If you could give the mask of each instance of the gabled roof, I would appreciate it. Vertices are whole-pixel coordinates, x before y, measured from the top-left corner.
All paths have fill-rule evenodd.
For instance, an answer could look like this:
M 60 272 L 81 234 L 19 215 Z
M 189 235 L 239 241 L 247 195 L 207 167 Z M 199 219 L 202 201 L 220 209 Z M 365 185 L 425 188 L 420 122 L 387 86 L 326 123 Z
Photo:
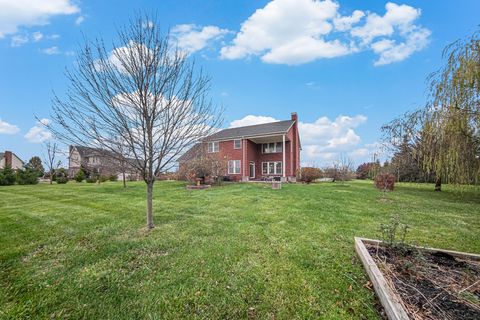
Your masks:
M 183 162 L 192 160 L 194 159 L 201 154 L 202 148 L 202 143 L 198 143 L 194 145 L 193 145 L 190 149 L 180 156 L 177 161 L 179 162 Z
M 261 136 L 265 135 L 278 134 L 283 134 L 287 132 L 294 123 L 296 121 L 290 120 L 284 120 L 286 121 L 281 121 L 262 124 L 246 126 L 242 127 L 232 128 L 222 130 L 206 138 L 205 141 L 222 140 L 226 140 L 245 137 Z

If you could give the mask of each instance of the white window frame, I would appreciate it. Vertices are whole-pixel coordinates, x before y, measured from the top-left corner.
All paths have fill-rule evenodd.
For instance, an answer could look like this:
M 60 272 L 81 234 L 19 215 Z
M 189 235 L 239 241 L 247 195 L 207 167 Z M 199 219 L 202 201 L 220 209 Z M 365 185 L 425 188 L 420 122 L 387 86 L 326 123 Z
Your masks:
M 283 142 L 271 142 L 269 143 L 262 143 L 261 150 L 262 150 L 262 154 L 278 153 L 282 153 L 283 151 Z M 273 144 L 273 149 L 270 149 L 268 145 Z M 267 146 L 266 148 L 264 147 Z
M 214 141 L 212 142 L 208 142 L 208 153 L 215 153 L 219 152 L 219 143 L 218 141 Z M 216 149 L 215 147 L 216 145 Z
M 228 166 L 227 171 L 228 169 L 228 174 L 240 174 L 241 172 L 241 160 L 229 160 L 227 166 Z M 236 169 L 238 168 L 238 173 Z M 238 167 L 237 166 L 237 161 L 238 163 Z M 232 166 L 230 165 L 232 162 Z M 232 168 L 233 170 L 233 171 L 231 170 Z
M 234 139 L 233 144 L 234 142 L 234 149 L 242 149 L 242 140 L 240 139 Z M 236 144 L 237 140 L 239 142 L 239 146 L 237 148 Z
M 262 162 L 262 175 L 282 175 L 283 173 L 283 162 L 281 161 L 269 161 L 267 162 Z M 277 170 L 277 164 L 279 164 L 279 162 L 281 166 L 281 170 Z M 270 167 L 272 163 L 273 165 L 273 172 L 271 172 Z M 267 172 L 265 174 L 264 170 L 264 166 L 266 165 Z

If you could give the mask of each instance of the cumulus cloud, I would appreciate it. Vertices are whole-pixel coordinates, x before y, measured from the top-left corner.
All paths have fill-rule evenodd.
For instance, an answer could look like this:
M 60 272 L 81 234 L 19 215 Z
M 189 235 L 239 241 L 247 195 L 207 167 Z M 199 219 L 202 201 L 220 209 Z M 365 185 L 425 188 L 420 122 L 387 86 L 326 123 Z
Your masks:
M 383 65 L 404 60 L 416 51 L 420 51 L 427 46 L 430 31 L 416 24 L 421 14 L 421 10 L 407 5 L 399 5 L 392 3 L 387 3 L 385 7 L 386 11 L 384 15 L 358 10 L 354 10 L 350 15 L 342 16 L 339 12 L 339 4 L 331 0 L 272 0 L 263 8 L 257 10 L 245 21 L 231 43 L 221 48 L 220 54 L 222 59 L 239 59 L 251 56 L 259 56 L 262 61 L 269 63 L 296 65 L 305 63 L 324 58 L 334 58 L 366 50 L 370 50 L 379 56 L 374 65 Z
M 0 38 L 2 38 L 9 34 L 13 34 L 17 33 L 20 27 L 26 27 L 47 25 L 52 17 L 60 15 L 68 15 L 78 13 L 80 10 L 78 6 L 71 0 L 55 0 L 43 1 L 21 0 L 9 1 L 11 0 L 0 0 Z
M 10 123 L 3 121 L 0 118 L 0 134 L 15 134 L 19 132 L 20 130 L 18 127 L 18 126 L 10 124 Z
M 246 126 L 273 122 L 280 121 L 272 117 L 266 116 L 262 116 L 248 115 L 243 118 L 238 120 L 235 120 L 230 123 L 230 128 Z
M 29 130 L 25 135 L 24 137 L 30 142 L 35 143 L 41 143 L 52 138 L 52 136 L 51 132 L 46 129 L 45 126 L 49 124 L 51 120 L 47 119 L 42 119 L 38 121 L 37 121 L 36 125 Z
M 208 26 L 200 27 L 193 24 L 184 24 L 180 25 L 177 25 L 171 29 L 171 34 L 177 43 L 179 48 L 190 54 L 200 50 L 204 48 L 212 41 L 220 39 L 226 34 L 230 32 L 226 29 L 222 29 L 216 26 Z

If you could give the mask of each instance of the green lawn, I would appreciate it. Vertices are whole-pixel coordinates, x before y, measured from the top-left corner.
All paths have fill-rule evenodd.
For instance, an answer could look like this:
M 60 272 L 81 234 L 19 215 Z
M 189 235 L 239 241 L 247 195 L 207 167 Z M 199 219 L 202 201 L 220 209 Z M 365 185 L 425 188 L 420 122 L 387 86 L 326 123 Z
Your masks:
M 435 247 L 480 253 L 480 192 L 472 188 L 455 191 L 447 187 L 440 193 L 434 193 L 432 185 L 402 184 L 385 198 L 367 181 L 356 181 L 343 184 L 333 183 L 284 185 L 282 190 L 273 190 L 262 184 L 233 184 L 207 190 L 187 192 L 181 182 L 160 182 L 156 184 L 154 206 L 156 228 L 150 232 L 144 230 L 145 185 L 141 183 L 130 183 L 127 190 L 122 190 L 121 183 L 49 185 L 0 187 L 0 319 L 81 319 L 176 319 L 180 318 L 225 319 L 249 318 L 266 319 L 378 319 L 375 295 L 363 286 L 368 280 L 354 252 L 353 236 L 378 237 L 378 224 L 388 221 L 391 214 L 397 214 L 412 227 L 407 239 Z

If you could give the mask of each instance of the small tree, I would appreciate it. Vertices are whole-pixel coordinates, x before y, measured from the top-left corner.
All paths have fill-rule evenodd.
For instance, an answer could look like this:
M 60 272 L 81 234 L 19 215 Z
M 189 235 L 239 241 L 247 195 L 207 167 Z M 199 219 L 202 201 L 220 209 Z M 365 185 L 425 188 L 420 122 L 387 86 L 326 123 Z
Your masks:
M 12 185 L 15 183 L 16 179 L 15 171 L 9 166 L 7 165 L 1 170 L 0 171 L 0 185 L 6 186 L 7 185 Z
M 375 165 L 375 163 L 371 162 L 366 162 L 368 163 L 363 163 L 358 166 L 356 172 L 356 178 L 359 179 L 370 179 L 372 176 L 372 170 Z
M 176 166 L 177 158 L 195 143 L 214 132 L 221 122 L 220 110 L 213 106 L 208 94 L 210 79 L 190 61 L 169 36 L 160 32 L 157 21 L 154 17 L 144 16 L 137 16 L 130 24 L 118 31 L 119 42 L 113 44 L 112 51 L 106 48 L 103 41 L 87 42 L 76 56 L 76 69 L 67 71 L 66 75 L 69 85 L 65 99 L 55 96 L 53 103 L 52 123 L 45 126 L 59 139 L 70 144 L 82 145 L 107 151 L 114 159 L 121 160 L 126 156 L 119 151 L 118 144 L 124 144 L 127 148 L 128 157 L 133 159 L 129 164 L 140 172 L 146 186 L 146 222 L 148 230 L 153 228 L 153 187 L 157 175 Z
M 44 156 L 45 163 L 46 163 L 49 174 L 50 185 L 55 178 L 54 176 L 56 171 L 61 165 L 61 161 L 59 159 L 58 161 L 59 149 L 57 143 L 48 141 L 44 144 L 45 153 Z
M 43 166 L 42 161 L 39 156 L 33 156 L 29 161 L 27 165 L 38 173 L 38 176 L 43 176 L 45 172 L 45 170 Z
M 81 181 L 85 180 L 85 175 L 84 171 L 80 168 L 78 172 L 75 175 L 74 179 L 78 182 L 83 182 Z

